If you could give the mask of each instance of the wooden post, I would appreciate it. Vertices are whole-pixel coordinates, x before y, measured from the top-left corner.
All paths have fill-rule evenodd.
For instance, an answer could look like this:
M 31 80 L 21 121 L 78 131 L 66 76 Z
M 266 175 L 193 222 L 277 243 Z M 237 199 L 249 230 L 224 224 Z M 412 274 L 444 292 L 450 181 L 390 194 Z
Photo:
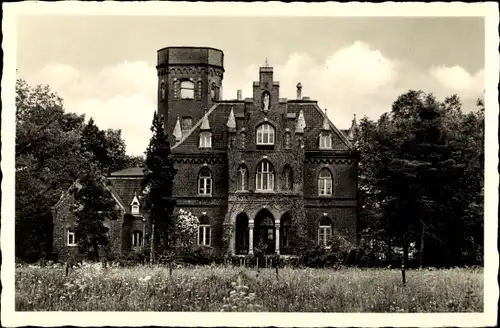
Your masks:
M 276 279 L 279 280 L 278 265 L 278 263 L 276 259 L 275 258 L 274 263 L 276 275 Z
M 172 277 L 173 269 L 172 263 L 170 259 L 169 264 L 169 273 L 170 277 Z
M 405 265 L 405 263 L 404 254 L 403 254 L 401 267 L 402 277 L 402 282 L 404 286 L 406 283 Z
M 65 268 L 64 266 L 65 272 L 65 276 L 68 276 L 69 272 L 69 267 L 68 262 L 65 262 Z

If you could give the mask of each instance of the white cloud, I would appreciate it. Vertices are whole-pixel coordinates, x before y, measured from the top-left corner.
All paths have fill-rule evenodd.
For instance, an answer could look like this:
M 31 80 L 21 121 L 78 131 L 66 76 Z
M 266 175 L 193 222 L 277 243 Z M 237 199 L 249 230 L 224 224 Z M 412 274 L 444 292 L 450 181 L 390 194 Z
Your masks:
M 80 72 L 71 66 L 64 64 L 48 64 L 43 69 L 27 78 L 29 83 L 38 84 L 47 84 L 65 100 L 65 110 L 85 115 L 88 120 L 91 116 L 101 129 L 113 128 L 122 130 L 122 136 L 126 143 L 128 154 L 143 154 L 148 144 L 150 136 L 150 127 L 153 115 L 156 108 L 156 69 L 145 62 L 125 62 L 118 65 L 104 68 L 97 73 L 87 72 Z
M 478 96 L 482 93 L 484 86 L 484 70 L 480 70 L 472 75 L 460 66 L 446 67 L 448 66 L 441 66 L 437 67 L 432 67 L 430 71 L 432 76 L 440 82 L 446 88 L 468 96 Z
M 296 98 L 296 85 L 300 81 L 303 87 L 303 95 L 319 101 L 320 108 L 327 108 L 329 116 L 339 129 L 349 128 L 354 112 L 359 119 L 365 115 L 374 119 L 383 113 L 390 110 L 392 104 L 399 95 L 411 89 L 420 89 L 426 92 L 433 92 L 439 99 L 456 92 L 464 102 L 474 103 L 476 98 L 481 96 L 484 85 L 484 70 L 471 74 L 459 66 L 449 67 L 431 67 L 426 70 L 418 69 L 411 64 L 389 57 L 361 41 L 357 41 L 319 60 L 306 53 L 292 53 L 284 63 L 274 64 L 274 79 L 280 82 L 280 97 L 292 99 Z M 122 129 L 122 134 L 126 142 L 128 153 L 142 154 L 149 143 L 151 118 L 156 107 L 156 91 L 157 79 L 155 67 L 145 62 L 124 62 L 110 67 L 106 67 L 97 72 L 84 72 L 65 64 L 50 64 L 26 80 L 31 83 L 47 83 L 65 99 L 66 110 L 84 114 L 88 117 L 92 116 L 100 128 Z M 255 64 L 240 68 L 234 63 L 227 63 L 223 86 L 224 99 L 235 99 L 237 89 L 243 90 L 243 97 L 252 97 L 252 82 L 259 79 L 259 65 Z

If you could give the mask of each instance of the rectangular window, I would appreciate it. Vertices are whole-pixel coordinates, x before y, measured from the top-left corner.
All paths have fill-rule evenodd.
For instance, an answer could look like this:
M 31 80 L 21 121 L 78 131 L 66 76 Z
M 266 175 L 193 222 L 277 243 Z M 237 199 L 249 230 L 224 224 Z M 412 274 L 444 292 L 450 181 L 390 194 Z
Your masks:
M 210 226 L 201 226 L 199 227 L 198 236 L 198 244 L 201 245 L 210 246 L 211 232 Z
M 132 246 L 135 247 L 141 246 L 143 245 L 142 232 L 138 231 L 134 231 L 132 235 Z
M 331 238 L 331 227 L 326 227 L 324 226 L 319 228 L 319 235 L 318 239 L 319 245 L 323 246 L 327 246 L 328 242 Z
M 202 148 L 211 148 L 211 133 L 209 132 L 201 132 L 200 135 L 200 143 L 199 147 Z
M 67 231 L 67 246 L 77 246 L 76 237 L 75 233 L 73 229 L 68 228 Z
M 132 205 L 131 211 L 131 215 L 132 214 L 136 215 L 139 214 L 139 206 L 137 205 Z
M 332 147 L 332 139 L 330 134 L 322 134 L 320 137 L 320 148 L 325 149 L 331 149 Z
M 202 178 L 201 177 L 200 182 L 199 194 L 206 195 L 210 195 L 211 193 L 211 181 L 213 181 L 209 178 Z

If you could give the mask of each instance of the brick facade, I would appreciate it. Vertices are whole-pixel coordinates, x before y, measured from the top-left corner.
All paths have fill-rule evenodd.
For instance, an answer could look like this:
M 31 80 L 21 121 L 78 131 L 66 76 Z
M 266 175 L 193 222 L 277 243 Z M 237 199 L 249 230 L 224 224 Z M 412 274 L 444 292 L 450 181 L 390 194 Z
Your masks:
M 175 166 L 178 170 L 174 183 L 173 195 L 177 200 L 177 208 L 186 210 L 198 217 L 205 217 L 209 220 L 210 245 L 222 253 L 237 254 L 251 254 L 259 243 L 270 253 L 293 253 L 294 240 L 299 234 L 316 243 L 325 243 L 318 238 L 324 235 L 324 230 L 318 230 L 324 216 L 330 220 L 328 237 L 335 231 L 341 232 L 353 242 L 357 242 L 357 155 L 352 149 L 357 130 L 356 121 L 349 130 L 338 130 L 315 101 L 301 96 L 301 85 L 297 85 L 297 99 L 289 100 L 280 98 L 280 83 L 274 80 L 273 67 L 260 67 L 258 81 L 253 82 L 253 98 L 221 101 L 220 96 L 224 72 L 222 51 L 212 48 L 170 47 L 158 50 L 158 110 L 171 144 Z M 142 171 L 138 168 L 112 173 L 113 190 L 117 200 L 124 209 L 121 223 L 116 223 L 116 234 L 120 236 L 114 244 L 114 251 L 120 253 L 130 249 L 128 243 L 132 229 L 148 229 L 147 220 L 132 220 L 134 228 L 127 226 L 126 216 L 130 217 L 130 203 L 139 189 Z M 66 254 L 61 242 L 62 226 L 70 221 L 70 216 L 64 214 L 62 201 L 55 211 L 55 249 L 61 254 Z M 319 180 L 320 172 L 329 172 L 331 188 L 325 187 L 326 195 L 320 195 Z M 274 141 L 267 145 L 258 144 L 257 128 L 265 125 L 260 141 Z M 320 137 L 322 133 L 329 136 L 328 148 L 320 148 Z M 200 147 L 202 133 L 210 135 L 209 147 Z M 211 175 L 207 186 L 200 178 L 202 171 Z M 269 169 L 273 173 L 258 173 L 259 168 Z M 263 139 L 265 135 L 272 131 L 273 139 Z M 258 179 L 261 187 L 271 190 L 258 190 Z M 210 190 L 206 195 L 199 192 Z M 267 185 L 268 179 L 274 183 Z

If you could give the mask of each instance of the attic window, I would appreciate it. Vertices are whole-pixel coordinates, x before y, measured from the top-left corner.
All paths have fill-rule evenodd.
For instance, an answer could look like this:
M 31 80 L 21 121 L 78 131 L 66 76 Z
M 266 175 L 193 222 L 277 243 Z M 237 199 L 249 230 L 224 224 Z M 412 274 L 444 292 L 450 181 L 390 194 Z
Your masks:
M 190 130 L 192 126 L 192 121 L 193 123 L 192 117 L 183 117 L 182 120 L 182 129 L 183 131 L 188 130 Z
M 201 132 L 200 131 L 200 136 L 199 147 L 202 148 L 211 148 L 211 132 L 205 131 Z
M 131 206 L 131 214 L 136 215 L 140 214 L 139 213 L 139 205 L 135 204 Z
M 322 132 L 320 136 L 320 143 L 319 145 L 320 149 L 332 149 L 332 138 L 331 133 L 327 132 Z

